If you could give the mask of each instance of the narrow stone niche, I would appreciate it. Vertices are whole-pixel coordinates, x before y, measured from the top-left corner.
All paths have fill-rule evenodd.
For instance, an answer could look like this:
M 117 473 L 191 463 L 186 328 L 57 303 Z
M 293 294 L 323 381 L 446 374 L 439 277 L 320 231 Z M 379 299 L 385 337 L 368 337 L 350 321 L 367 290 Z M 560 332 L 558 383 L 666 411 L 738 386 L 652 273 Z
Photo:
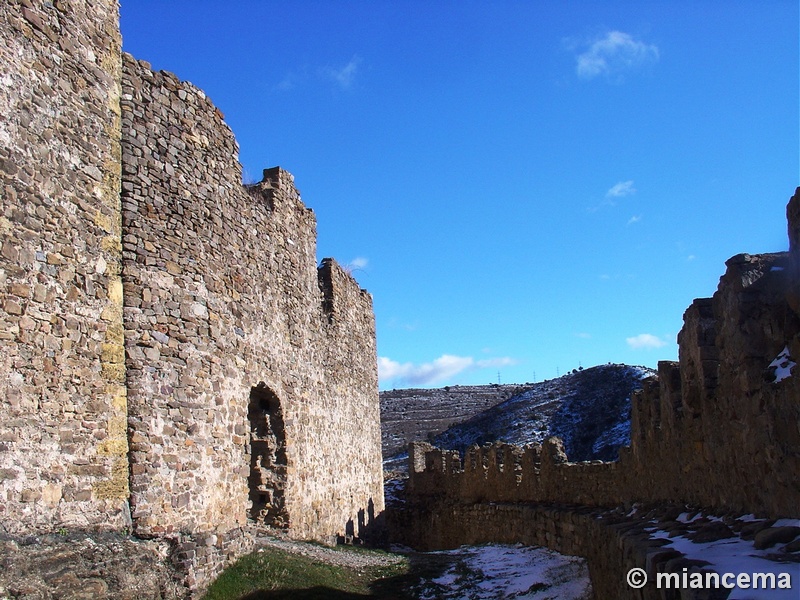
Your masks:
M 284 497 L 287 466 L 285 432 L 282 412 L 279 397 L 262 382 L 251 389 L 248 416 L 250 427 L 250 447 L 251 461 L 250 474 L 248 478 L 249 496 L 251 502 L 250 517 L 253 521 L 277 528 L 285 528 L 289 526 Z

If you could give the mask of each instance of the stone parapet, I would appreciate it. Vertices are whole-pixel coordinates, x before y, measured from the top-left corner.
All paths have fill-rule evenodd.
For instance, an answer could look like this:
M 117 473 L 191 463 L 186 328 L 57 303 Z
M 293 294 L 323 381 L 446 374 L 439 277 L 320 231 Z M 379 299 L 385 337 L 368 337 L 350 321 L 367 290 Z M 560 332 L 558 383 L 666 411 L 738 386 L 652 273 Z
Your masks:
M 471 449 L 464 458 L 423 444 L 411 445 L 409 463 L 409 499 L 437 496 L 455 502 L 555 502 L 600 507 L 635 502 L 684 502 L 716 509 L 774 517 L 797 517 L 800 504 L 800 372 L 792 365 L 800 356 L 800 319 L 792 304 L 797 284 L 792 262 L 797 240 L 792 240 L 790 253 L 736 256 L 727 261 L 727 269 L 713 298 L 695 300 L 684 315 L 684 326 L 679 335 L 679 362 L 659 362 L 658 377 L 643 381 L 643 389 L 632 398 L 631 444 L 616 463 L 569 463 L 556 440 L 550 439 L 542 447 L 516 448 L 503 445 Z M 796 231 L 798 194 L 789 202 L 790 232 Z

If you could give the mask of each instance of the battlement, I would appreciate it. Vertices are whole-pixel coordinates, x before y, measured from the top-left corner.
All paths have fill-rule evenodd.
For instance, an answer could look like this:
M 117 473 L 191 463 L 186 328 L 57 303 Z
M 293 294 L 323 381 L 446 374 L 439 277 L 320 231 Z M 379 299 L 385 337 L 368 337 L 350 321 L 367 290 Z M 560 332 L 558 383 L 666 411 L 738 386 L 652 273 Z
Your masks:
M 770 517 L 796 516 L 800 498 L 800 374 L 787 365 L 800 357 L 800 313 L 795 302 L 798 282 L 794 269 L 798 251 L 796 240 L 800 187 L 789 203 L 790 252 L 759 255 L 740 254 L 728 260 L 718 290 L 711 299 L 696 299 L 684 314 L 684 326 L 679 335 L 679 362 L 659 362 L 657 377 L 644 380 L 642 389 L 632 397 L 631 442 L 615 463 L 569 463 L 559 439 L 553 437 L 542 445 L 522 448 L 501 444 L 469 450 L 463 460 L 458 453 L 419 443 L 410 446 L 408 491 L 411 501 L 429 502 L 433 498 L 459 503 L 490 502 L 564 503 L 588 506 L 613 506 L 635 502 L 679 502 Z
M 469 503 L 486 502 L 514 502 L 580 504 L 588 506 L 615 506 L 622 503 L 623 496 L 610 485 L 613 474 L 617 469 L 617 463 L 605 463 L 598 461 L 571 463 L 567 460 L 562 441 L 558 438 L 550 438 L 543 443 L 522 447 L 499 443 L 468 449 L 463 459 L 457 451 L 440 450 L 422 442 L 412 443 L 409 452 L 409 464 L 415 466 L 410 472 L 408 491 L 411 496 Z
M 295 536 L 327 539 L 345 533 L 346 525 L 370 504 L 382 510 L 379 446 L 373 447 L 378 432 L 377 381 L 372 305 L 368 295 L 329 258 L 317 269 L 315 217 L 302 201 L 291 174 L 279 167 L 265 170 L 261 183 L 242 186 L 235 141 L 216 109 L 199 90 L 167 73 L 152 73 L 145 64 L 125 56 L 123 86 L 123 244 L 127 364 L 130 409 L 133 518 L 136 531 L 148 535 L 210 527 L 226 530 L 241 527 L 264 506 L 281 505 L 279 523 Z M 280 414 L 280 437 L 259 448 L 247 433 L 259 428 L 252 419 L 266 419 L 272 431 Z M 255 389 L 265 390 L 274 406 L 263 410 L 251 404 Z M 173 504 L 162 502 L 164 481 L 173 491 Z M 340 444 L 322 450 L 319 439 L 340 440 Z M 299 478 L 290 476 L 298 467 L 316 476 Z M 268 465 L 277 465 L 281 480 L 274 482 Z M 322 412 L 308 411 L 312 397 Z M 280 460 L 267 446 L 280 446 Z M 342 478 L 343 464 L 354 478 Z M 370 416 L 362 436 L 363 416 Z M 223 405 L 223 413 L 208 410 Z
M 293 537 L 326 541 L 366 534 L 383 510 L 375 328 L 371 297 L 330 258 L 317 267 L 315 217 L 302 201 L 291 174 L 279 167 L 266 169 L 261 182 L 244 187 L 236 140 L 222 113 L 198 87 L 121 52 L 117 1 L 99 0 L 88 11 L 72 3 L 5 3 L 0 9 L 4 77 L 14 85 L 0 85 L 0 108 L 8 117 L 0 122 L 0 231 L 4 232 L 0 254 L 0 381 L 6 382 L 0 408 L 5 418 L 0 433 L 0 529 L 11 534 L 52 531 L 61 528 L 131 530 L 138 536 L 170 539 L 190 589 L 202 588 L 226 561 L 252 547 L 254 527 L 278 527 Z

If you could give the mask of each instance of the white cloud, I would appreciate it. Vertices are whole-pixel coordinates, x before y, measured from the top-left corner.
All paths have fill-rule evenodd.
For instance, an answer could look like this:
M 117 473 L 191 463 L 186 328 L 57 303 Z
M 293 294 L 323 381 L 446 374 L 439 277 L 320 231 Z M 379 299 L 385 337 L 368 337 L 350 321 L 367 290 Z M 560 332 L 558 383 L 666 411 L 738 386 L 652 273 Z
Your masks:
M 632 217 L 627 221 L 627 225 L 631 225 L 637 223 L 641 221 L 641 216 L 636 215 Z
M 348 263 L 346 267 L 350 270 L 363 269 L 367 267 L 369 262 L 367 258 L 363 257 L 356 257 Z
M 643 42 L 626 33 L 618 31 L 610 31 L 603 36 L 592 40 L 585 51 L 576 56 L 576 71 L 578 76 L 585 79 L 592 79 L 599 76 L 604 76 L 611 79 L 621 79 L 624 73 L 656 62 L 659 58 L 659 51 L 657 46 Z
M 517 361 L 509 357 L 504 357 L 500 358 L 495 358 L 489 359 L 479 360 L 474 363 L 477 368 L 495 368 L 504 366 L 508 366 L 512 365 L 517 364 Z
M 507 357 L 476 360 L 471 357 L 464 357 L 445 354 L 431 362 L 422 364 L 400 363 L 385 357 L 378 357 L 378 367 L 379 379 L 383 382 L 391 382 L 396 384 L 421 385 L 427 385 L 453 377 L 464 371 L 486 368 L 494 368 L 516 364 L 515 360 Z
M 580 332 L 574 335 L 577 337 L 581 339 L 591 339 L 591 334 L 584 332 Z
M 399 319 L 395 317 L 391 317 L 388 322 L 388 327 L 395 329 L 400 329 L 408 331 L 413 331 L 417 330 L 419 326 L 419 322 L 404 322 Z
M 629 180 L 616 183 L 606 193 L 606 197 L 622 197 L 634 194 L 638 191 L 634 188 L 634 180 Z
M 345 65 L 339 68 L 328 68 L 323 71 L 324 75 L 335 82 L 343 89 L 348 89 L 353 85 L 362 59 L 356 55 Z
M 668 343 L 657 337 L 648 333 L 644 333 L 633 337 L 626 338 L 627 343 L 633 350 L 650 350 L 660 348 L 666 346 Z

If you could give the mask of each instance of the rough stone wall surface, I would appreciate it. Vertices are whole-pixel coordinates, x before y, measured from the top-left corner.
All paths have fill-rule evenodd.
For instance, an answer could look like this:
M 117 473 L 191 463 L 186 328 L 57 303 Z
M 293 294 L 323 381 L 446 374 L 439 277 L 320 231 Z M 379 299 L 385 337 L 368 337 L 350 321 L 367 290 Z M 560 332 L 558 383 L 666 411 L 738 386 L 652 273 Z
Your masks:
M 292 536 L 330 541 L 341 535 L 357 535 L 383 510 L 374 322 L 370 296 L 329 259 L 316 268 L 315 216 L 302 202 L 289 173 L 278 168 L 266 170 L 262 183 L 243 188 L 235 141 L 222 116 L 200 90 L 166 72 L 153 73 L 148 66 L 125 55 L 122 104 L 123 136 L 123 242 L 126 340 L 131 434 L 131 492 L 134 526 L 139 534 L 158 535 L 180 532 L 222 532 L 245 526 L 250 509 L 251 429 L 248 412 L 251 390 L 260 384 L 278 399 L 284 429 L 286 526 Z
M 789 377 L 776 378 L 775 358 L 786 350 L 795 363 L 800 357 L 800 316 L 791 301 L 798 281 L 794 269 L 799 251 L 795 238 L 790 238 L 790 253 L 736 256 L 729 260 L 717 292 L 711 299 L 696 300 L 684 314 L 685 325 L 679 336 L 679 363 L 661 362 L 658 379 L 645 382 L 644 389 L 633 398 L 631 444 L 616 463 L 569 463 L 558 440 L 550 440 L 541 447 L 522 449 L 503 445 L 473 450 L 464 457 L 423 444 L 411 445 L 409 492 L 412 502 L 439 498 L 451 502 L 559 502 L 608 507 L 634 501 L 658 502 L 679 501 L 712 508 L 773 517 L 797 517 L 800 504 L 800 373 L 795 365 Z M 800 227 L 800 189 L 788 204 L 790 237 Z
M 120 183 L 120 40 L 116 0 L 4 1 L 0 3 L 0 237 L 0 411 L 0 525 L 8 532 L 52 530 L 61 527 L 121 528 L 126 524 L 128 487 L 125 372 L 123 346 L 119 187 Z
M 682 504 L 650 506 L 637 505 L 605 509 L 566 504 L 484 503 L 438 502 L 424 506 L 406 506 L 389 512 L 388 522 L 393 540 L 425 550 L 435 550 L 490 543 L 522 544 L 547 547 L 563 554 L 582 556 L 587 559 L 594 597 L 598 600 L 661 600 L 668 598 L 691 600 L 729 597 L 731 592 L 718 585 L 716 590 L 710 585 L 705 589 L 676 585 L 674 577 L 704 577 L 711 572 L 720 577 L 722 569 L 692 553 L 688 555 L 669 543 L 677 535 L 696 544 L 712 541 L 750 542 L 755 550 L 771 547 L 773 553 L 769 560 L 782 564 L 779 570 L 787 575 L 789 583 L 795 584 L 800 568 L 787 548 L 776 547 L 775 536 L 783 527 L 772 527 L 774 520 L 752 520 L 752 515 L 742 519 L 730 514 L 703 514 Z M 626 575 L 633 568 L 645 570 L 648 582 L 639 590 L 627 584 Z M 672 578 L 673 584 L 658 586 L 660 573 Z M 693 517 L 690 523 L 680 519 L 680 514 Z
M 302 202 L 289 172 L 269 168 L 258 185 L 242 187 L 237 144 L 222 115 L 199 89 L 121 53 L 117 0 L 1 0 L 0 5 L 0 292 L 0 534 L 132 528 L 138 535 L 169 540 L 187 587 L 200 590 L 227 560 L 253 548 L 253 504 L 276 502 L 274 490 L 250 475 L 258 469 L 280 467 L 281 519 L 273 521 L 294 537 L 331 541 L 340 536 L 366 536 L 383 510 L 383 500 L 374 318 L 371 297 L 331 259 L 316 265 L 315 217 Z M 275 399 L 275 419 L 252 407 L 255 388 Z M 260 441 L 277 446 L 252 453 L 253 431 L 271 429 Z
M 187 590 L 182 581 L 182 576 L 173 562 L 174 547 L 166 540 L 141 540 L 116 533 L 73 531 L 38 536 L 0 537 L 0 598 L 51 600 L 82 598 L 96 600 L 176 600 L 187 597 Z

